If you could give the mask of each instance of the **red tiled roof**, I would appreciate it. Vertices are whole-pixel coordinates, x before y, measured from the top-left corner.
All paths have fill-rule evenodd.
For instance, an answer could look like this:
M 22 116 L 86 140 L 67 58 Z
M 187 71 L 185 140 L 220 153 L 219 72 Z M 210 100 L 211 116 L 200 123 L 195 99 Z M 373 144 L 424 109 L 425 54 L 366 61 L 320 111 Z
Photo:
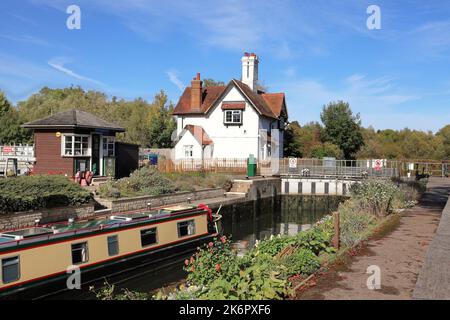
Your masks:
M 191 125 L 186 125 L 184 129 L 188 130 L 196 139 L 199 142 L 203 145 L 209 145 L 213 143 L 213 142 L 209 137 L 205 131 L 201 126 Z
M 206 113 L 219 96 L 223 93 L 227 86 L 210 86 L 203 88 L 202 93 L 202 104 L 200 110 L 196 111 L 191 109 L 191 87 L 186 87 L 175 108 L 173 113 L 174 115 L 181 114 L 201 114 Z
M 190 97 L 191 93 L 191 88 L 187 87 L 180 98 L 173 112 L 174 115 L 189 114 L 206 114 L 220 96 L 225 92 L 228 87 L 234 84 L 248 99 L 260 114 L 272 118 L 279 118 L 281 114 L 284 102 L 284 93 L 256 93 L 245 84 L 238 80 L 234 79 L 226 86 L 213 86 L 204 88 L 202 94 L 202 104 L 200 110 L 192 110 L 190 105 L 191 101 Z
M 240 110 L 244 110 L 245 108 L 245 102 L 223 102 L 221 108 L 224 110 L 235 110 L 239 109 Z
M 283 107 L 285 97 L 285 93 L 263 93 L 261 95 L 265 101 L 266 103 L 270 108 L 273 113 L 278 117 L 281 115 Z

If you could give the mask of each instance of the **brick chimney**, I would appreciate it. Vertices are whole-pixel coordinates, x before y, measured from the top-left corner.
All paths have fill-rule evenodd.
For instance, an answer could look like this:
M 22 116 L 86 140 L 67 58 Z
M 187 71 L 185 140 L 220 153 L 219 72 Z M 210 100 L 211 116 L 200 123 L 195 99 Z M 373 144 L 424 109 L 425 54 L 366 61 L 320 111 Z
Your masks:
M 200 79 L 200 73 L 197 73 L 197 75 L 195 79 L 194 77 L 191 83 L 191 110 L 194 111 L 200 111 L 202 102 L 202 82 Z

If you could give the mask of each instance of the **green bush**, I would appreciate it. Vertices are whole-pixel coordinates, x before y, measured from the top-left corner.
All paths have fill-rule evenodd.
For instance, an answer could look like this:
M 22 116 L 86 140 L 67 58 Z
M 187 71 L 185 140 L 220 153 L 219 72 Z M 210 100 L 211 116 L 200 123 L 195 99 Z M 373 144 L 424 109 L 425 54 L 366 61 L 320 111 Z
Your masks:
M 315 253 L 308 249 L 300 249 L 296 250 L 291 254 L 281 260 L 281 264 L 286 267 L 286 276 L 289 277 L 294 275 L 298 275 L 307 276 L 315 272 L 320 268 L 320 264 L 318 259 Z
M 297 239 L 294 237 L 284 236 L 281 236 L 277 237 L 272 237 L 269 239 L 260 241 L 257 246 L 258 250 L 261 254 L 267 254 L 273 257 L 285 248 L 291 245 L 295 245 L 297 243 Z
M 354 183 L 350 189 L 352 201 L 359 202 L 359 206 L 364 210 L 378 217 L 383 217 L 389 213 L 392 207 L 392 201 L 399 191 L 398 187 L 392 182 L 387 180 L 373 179 L 365 180 L 360 183 Z
M 71 181 L 67 177 L 56 175 L 37 175 L 35 176 L 23 176 L 5 179 L 0 179 L 0 213 L 6 213 L 33 210 L 44 208 L 48 208 L 60 206 L 76 205 L 89 202 L 91 198 L 90 192 L 82 188 L 77 184 Z
M 376 224 L 377 220 L 375 216 L 370 213 L 366 212 L 362 206 L 361 208 L 360 202 L 350 200 L 344 203 L 339 206 L 340 224 L 340 244 L 346 247 L 351 247 L 361 243 L 359 242 L 365 238 L 368 229 L 372 226 Z
M 156 195 L 174 193 L 176 189 L 172 182 L 157 171 L 150 167 L 143 167 L 136 170 L 128 177 L 120 179 L 116 181 L 110 181 L 99 186 L 99 193 L 101 197 L 110 198 L 128 197 L 146 195 Z

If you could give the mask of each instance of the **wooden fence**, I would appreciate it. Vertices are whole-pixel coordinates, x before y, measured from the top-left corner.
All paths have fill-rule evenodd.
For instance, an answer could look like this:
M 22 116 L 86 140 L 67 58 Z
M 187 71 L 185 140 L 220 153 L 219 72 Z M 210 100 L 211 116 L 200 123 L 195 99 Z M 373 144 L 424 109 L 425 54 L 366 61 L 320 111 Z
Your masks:
M 232 173 L 245 174 L 247 171 L 247 159 L 237 158 L 216 158 L 212 159 L 206 159 L 202 160 L 198 159 L 182 159 L 178 160 L 164 159 L 158 159 L 158 170 L 162 172 L 204 172 L 227 173 Z

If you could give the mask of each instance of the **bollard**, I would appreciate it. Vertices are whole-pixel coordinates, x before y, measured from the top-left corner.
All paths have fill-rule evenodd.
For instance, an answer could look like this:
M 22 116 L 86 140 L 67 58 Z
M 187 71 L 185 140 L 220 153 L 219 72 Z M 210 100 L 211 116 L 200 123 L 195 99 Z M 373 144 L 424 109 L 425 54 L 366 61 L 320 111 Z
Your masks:
M 340 231 L 339 220 L 339 212 L 335 212 L 334 214 L 333 212 L 334 222 L 334 235 L 332 240 L 332 244 L 335 249 L 338 250 L 339 250 L 339 241 L 340 243 L 339 235 Z

